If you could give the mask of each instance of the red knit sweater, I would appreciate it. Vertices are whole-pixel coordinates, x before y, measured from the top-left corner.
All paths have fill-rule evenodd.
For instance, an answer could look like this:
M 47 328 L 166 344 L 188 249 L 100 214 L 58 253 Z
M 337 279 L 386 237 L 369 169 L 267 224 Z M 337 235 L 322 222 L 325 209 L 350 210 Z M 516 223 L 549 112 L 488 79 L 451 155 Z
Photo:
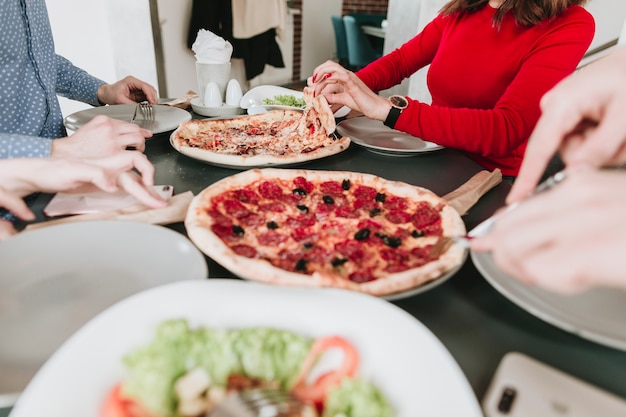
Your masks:
M 470 157 L 489 170 L 499 167 L 504 175 L 516 177 L 525 151 L 528 139 L 540 115 L 539 102 L 542 95 L 575 69 L 592 41 L 595 28 L 593 17 L 581 6 L 572 6 L 556 18 L 531 27 L 522 27 L 516 24 L 511 13 L 505 15 L 500 30 L 493 26 L 492 18 L 496 9 L 487 6 L 472 14 L 439 16 L 426 26 L 422 32 L 402 46 L 356 73 L 372 90 L 377 91 L 392 87 L 424 66 L 431 64 L 427 77 L 427 84 L 432 97 L 432 106 L 412 99 L 397 121 L 395 128 L 440 145 L 465 151 Z

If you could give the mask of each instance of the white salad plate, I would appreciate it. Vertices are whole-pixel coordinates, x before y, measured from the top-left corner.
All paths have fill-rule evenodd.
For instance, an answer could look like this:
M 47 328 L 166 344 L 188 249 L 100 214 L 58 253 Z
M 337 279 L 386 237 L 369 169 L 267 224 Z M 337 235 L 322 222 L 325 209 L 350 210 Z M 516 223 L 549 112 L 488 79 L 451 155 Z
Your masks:
M 176 129 L 180 124 L 191 119 L 191 114 L 187 111 L 179 108 L 166 105 L 153 105 L 154 120 L 144 120 L 140 110 L 137 113 L 137 117 L 133 123 L 152 132 L 154 134 L 162 133 Z M 69 115 L 64 119 L 65 128 L 75 131 L 79 129 L 98 115 L 104 115 L 116 119 L 126 121 L 130 121 L 135 111 L 136 105 L 130 104 L 122 104 L 118 105 L 110 105 L 92 108 L 76 112 Z
M 421 139 L 385 126 L 382 122 L 364 117 L 355 117 L 343 121 L 337 125 L 337 132 L 342 136 L 347 136 L 355 143 L 374 153 L 390 156 L 408 157 L 439 150 L 444 148 L 442 146 Z
M 179 280 L 204 279 L 208 276 L 205 258 L 185 236 L 167 228 L 140 223 L 117 221 L 67 223 L 23 232 L 0 243 L 0 399 L 0 407 L 10 406 L 42 365 L 66 339 L 89 320 L 116 302 L 145 289 Z
M 536 286 L 529 286 L 503 272 L 496 266 L 490 253 L 480 253 L 472 251 L 471 255 L 473 262 L 478 270 L 493 287 L 515 304 L 542 320 L 564 330 L 600 344 L 626 351 L 626 326 L 623 321 L 626 316 L 626 292 L 605 288 L 598 288 L 574 295 L 565 295 L 546 290 Z
M 290 106 L 278 105 L 268 105 L 264 104 L 264 99 L 271 99 L 278 95 L 292 95 L 297 98 L 302 98 L 304 94 L 300 91 L 291 89 L 285 87 L 269 85 L 263 85 L 254 87 L 244 94 L 240 102 L 240 106 L 247 111 L 247 113 L 251 115 L 273 110 L 302 110 L 302 108 Z M 334 113 L 335 117 L 338 118 L 347 116 L 351 109 L 347 106 L 343 106 Z
M 157 326 L 166 319 L 186 318 L 192 326 L 208 326 L 227 329 L 265 326 L 292 331 L 311 337 L 339 335 L 349 340 L 359 351 L 360 364 L 357 376 L 375 384 L 394 408 L 394 417 L 447 417 L 451 416 L 480 417 L 482 413 L 478 402 L 461 369 L 444 346 L 425 326 L 403 310 L 381 299 L 343 290 L 284 287 L 234 280 L 211 279 L 175 283 L 148 290 L 119 302 L 92 320 L 72 336 L 41 369 L 19 399 L 10 417 L 30 417 L 40 415 L 55 417 L 96 415 L 107 392 L 126 377 L 122 359 L 127 353 L 151 341 Z
M 266 85 L 262 85 L 251 88 L 243 95 L 240 102 L 240 107 L 247 110 L 251 107 L 258 106 L 264 106 L 264 99 L 272 99 L 276 96 L 281 95 L 291 95 L 299 99 L 303 97 L 304 95 L 302 91 L 295 90 L 280 86 Z M 282 106 L 292 109 L 299 109 L 298 107 Z

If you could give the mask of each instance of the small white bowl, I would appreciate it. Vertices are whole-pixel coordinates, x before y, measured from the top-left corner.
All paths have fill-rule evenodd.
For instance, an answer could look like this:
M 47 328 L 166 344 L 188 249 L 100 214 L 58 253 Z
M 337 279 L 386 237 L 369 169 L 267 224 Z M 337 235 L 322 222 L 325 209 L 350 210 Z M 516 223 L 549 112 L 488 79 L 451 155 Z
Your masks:
M 243 114 L 244 110 L 238 106 L 233 106 L 223 105 L 215 107 L 208 107 L 203 105 L 200 98 L 193 98 L 190 103 L 194 112 L 200 115 L 211 117 L 218 117 L 235 116 Z

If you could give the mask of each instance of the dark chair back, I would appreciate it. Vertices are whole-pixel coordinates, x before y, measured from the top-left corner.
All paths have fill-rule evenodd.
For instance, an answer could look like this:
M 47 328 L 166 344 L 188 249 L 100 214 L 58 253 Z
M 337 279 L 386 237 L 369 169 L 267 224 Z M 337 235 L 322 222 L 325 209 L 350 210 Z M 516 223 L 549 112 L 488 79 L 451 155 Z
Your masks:
M 348 53 L 348 48 L 345 28 L 343 20 L 341 16 L 333 15 L 331 18 L 333 26 L 335 37 L 337 58 L 340 64 L 344 66 L 349 66 Z
M 383 52 L 375 50 L 366 35 L 361 28 L 355 17 L 351 15 L 345 15 L 343 18 L 346 34 L 348 49 L 348 59 L 350 67 L 355 69 L 359 69 L 365 66 L 381 56 Z

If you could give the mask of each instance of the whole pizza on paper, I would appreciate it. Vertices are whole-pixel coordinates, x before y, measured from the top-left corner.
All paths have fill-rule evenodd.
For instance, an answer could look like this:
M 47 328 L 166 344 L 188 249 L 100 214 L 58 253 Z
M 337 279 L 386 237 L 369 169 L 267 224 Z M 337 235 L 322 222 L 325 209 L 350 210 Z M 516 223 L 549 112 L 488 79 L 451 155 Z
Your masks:
M 344 288 L 382 296 L 409 290 L 438 278 L 461 264 L 466 251 L 455 244 L 441 254 L 435 254 L 429 249 L 444 236 L 455 236 L 465 234 L 465 226 L 458 213 L 442 199 L 429 190 L 363 173 L 280 169 L 250 169 L 226 178 L 211 185 L 195 197 L 189 208 L 185 222 L 189 237 L 206 254 L 238 276 L 247 279 L 277 284 Z

